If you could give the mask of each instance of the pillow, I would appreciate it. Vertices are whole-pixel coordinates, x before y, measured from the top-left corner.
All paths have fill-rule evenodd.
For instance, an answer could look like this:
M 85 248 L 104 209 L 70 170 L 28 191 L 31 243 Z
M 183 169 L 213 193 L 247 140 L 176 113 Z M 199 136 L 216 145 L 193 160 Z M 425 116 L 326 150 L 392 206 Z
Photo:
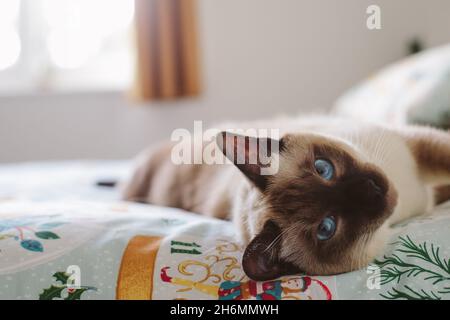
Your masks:
M 423 124 L 445 129 L 450 129 L 450 44 L 412 56 L 385 68 L 373 76 L 351 89 L 337 100 L 333 109 L 333 113 L 354 117 L 358 119 L 387 122 L 393 124 Z

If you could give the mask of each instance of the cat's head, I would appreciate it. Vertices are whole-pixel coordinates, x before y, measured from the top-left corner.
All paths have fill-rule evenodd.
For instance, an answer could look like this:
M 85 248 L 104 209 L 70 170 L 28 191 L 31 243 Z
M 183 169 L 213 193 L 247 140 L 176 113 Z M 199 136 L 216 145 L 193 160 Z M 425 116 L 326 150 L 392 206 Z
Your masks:
M 218 144 L 222 151 L 244 174 L 261 193 L 260 200 L 264 209 L 254 213 L 251 217 L 247 217 L 248 229 L 253 231 L 250 241 L 245 251 L 242 262 L 244 270 L 249 277 L 256 280 L 272 279 L 282 275 L 302 272 L 321 275 L 341 273 L 357 269 L 367 264 L 373 258 L 372 247 L 376 246 L 374 235 L 396 208 L 398 197 L 397 191 L 392 182 L 382 169 L 368 159 L 355 148 L 341 140 L 314 134 L 289 134 L 278 140 L 240 136 L 223 131 L 218 140 Z M 242 163 L 242 159 L 247 161 L 251 158 L 256 159 L 270 158 L 277 162 L 277 173 L 261 175 L 262 162 Z M 275 158 L 268 150 L 275 149 Z M 241 163 L 235 162 L 240 157 Z

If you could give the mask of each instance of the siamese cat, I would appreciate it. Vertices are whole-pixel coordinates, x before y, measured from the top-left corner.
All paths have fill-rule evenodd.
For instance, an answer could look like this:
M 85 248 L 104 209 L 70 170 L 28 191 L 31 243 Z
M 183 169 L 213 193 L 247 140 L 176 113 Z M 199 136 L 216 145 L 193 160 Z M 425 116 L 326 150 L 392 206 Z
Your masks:
M 242 261 L 243 269 L 250 278 L 256 280 L 274 279 L 283 275 L 301 272 L 313 275 L 325 275 L 343 273 L 364 267 L 377 255 L 382 253 L 385 243 L 389 238 L 392 225 L 413 216 L 429 214 L 437 202 L 442 202 L 450 198 L 450 133 L 435 129 L 416 126 L 392 127 L 346 119 L 322 117 L 299 119 L 283 119 L 266 123 L 246 124 L 247 128 L 279 128 L 281 138 L 276 140 L 269 137 L 243 136 L 225 131 L 218 134 L 217 147 L 234 165 L 175 164 L 170 160 L 174 143 L 168 143 L 154 149 L 144 151 L 138 158 L 134 174 L 124 191 L 124 199 L 175 207 L 222 219 L 233 219 L 246 248 Z M 269 163 L 261 163 L 263 158 L 276 163 L 277 170 L 272 174 L 260 174 Z M 278 145 L 275 152 L 267 152 L 274 145 Z M 256 157 L 257 161 L 252 163 L 248 159 Z

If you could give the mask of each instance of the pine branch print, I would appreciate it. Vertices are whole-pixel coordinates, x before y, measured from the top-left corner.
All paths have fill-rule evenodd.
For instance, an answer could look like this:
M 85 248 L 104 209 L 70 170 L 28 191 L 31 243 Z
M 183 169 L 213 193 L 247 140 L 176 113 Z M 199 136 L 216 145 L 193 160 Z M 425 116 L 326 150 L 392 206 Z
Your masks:
M 392 282 L 398 284 L 404 278 L 417 277 L 422 275 L 424 281 L 429 281 L 434 286 L 440 283 L 450 283 L 450 259 L 442 258 L 440 254 L 440 248 L 433 244 L 429 245 L 425 242 L 421 244 L 417 244 L 408 236 L 404 237 L 399 237 L 399 241 L 395 242 L 400 246 L 388 257 L 384 255 L 383 260 L 376 260 L 375 264 L 381 268 L 380 276 L 381 284 L 385 285 Z M 410 286 L 404 285 L 402 291 L 397 288 L 393 288 L 385 295 L 381 294 L 382 297 L 388 299 L 409 299 L 440 300 L 444 294 L 450 294 L 450 287 L 448 286 L 436 292 L 433 291 L 427 292 L 423 290 L 417 291 L 413 290 Z M 419 263 L 409 262 L 403 258 L 414 258 L 419 260 Z
M 391 292 L 390 290 L 386 295 L 381 294 L 382 297 L 388 299 L 393 300 L 397 299 L 418 300 L 441 300 L 441 297 L 437 296 L 434 292 L 426 293 L 423 289 L 418 292 L 410 288 L 410 287 L 406 285 L 404 286 L 407 290 L 407 292 L 400 291 L 393 287 Z

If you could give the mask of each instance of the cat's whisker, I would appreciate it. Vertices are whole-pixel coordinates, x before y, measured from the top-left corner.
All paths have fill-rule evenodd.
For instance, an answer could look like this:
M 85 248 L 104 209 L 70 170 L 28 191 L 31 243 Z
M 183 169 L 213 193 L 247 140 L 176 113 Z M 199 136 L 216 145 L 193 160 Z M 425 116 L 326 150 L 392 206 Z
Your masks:
M 377 141 L 375 150 L 375 154 L 374 158 L 380 163 L 384 163 L 386 160 L 386 156 L 387 154 L 386 149 L 386 145 L 391 142 L 388 138 L 387 132 L 384 130 L 382 130 L 379 135 Z
M 365 250 L 368 242 L 371 237 L 371 233 L 365 233 L 362 237 L 362 238 L 359 244 L 359 249 L 358 247 L 359 254 L 358 256 L 356 269 L 359 269 L 364 263 L 367 258 L 367 251 Z
M 295 224 L 294 224 L 282 231 L 267 247 L 263 252 L 264 253 L 265 253 L 273 248 L 278 242 L 282 240 L 282 236 L 286 234 L 295 227 Z

